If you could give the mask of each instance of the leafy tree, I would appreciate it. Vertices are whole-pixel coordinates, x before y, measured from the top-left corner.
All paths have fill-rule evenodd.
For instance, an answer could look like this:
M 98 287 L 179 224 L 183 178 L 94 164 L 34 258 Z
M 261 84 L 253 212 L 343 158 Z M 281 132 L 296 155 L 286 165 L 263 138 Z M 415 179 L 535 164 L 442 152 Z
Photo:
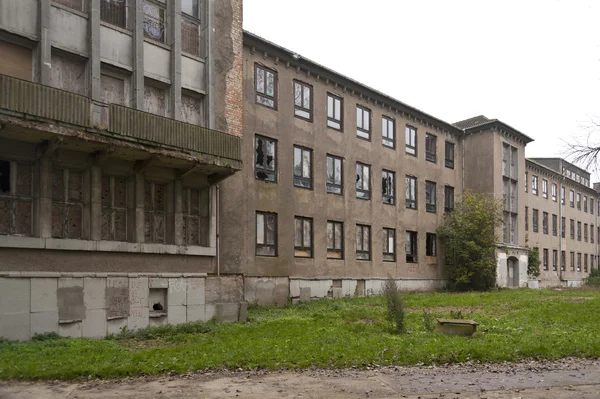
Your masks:
M 528 262 L 527 273 L 530 278 L 535 279 L 539 278 L 540 272 L 540 265 L 539 248 L 535 247 L 531 248 L 528 244 L 528 236 L 526 235 L 525 243 L 526 242 L 525 248 L 526 246 L 528 253 Z
M 485 194 L 466 191 L 453 211 L 446 214 L 442 223 L 436 231 L 444 248 L 446 269 L 453 288 L 457 290 L 487 290 L 496 286 L 496 256 L 497 228 L 502 225 L 502 212 L 503 204 L 502 200 Z

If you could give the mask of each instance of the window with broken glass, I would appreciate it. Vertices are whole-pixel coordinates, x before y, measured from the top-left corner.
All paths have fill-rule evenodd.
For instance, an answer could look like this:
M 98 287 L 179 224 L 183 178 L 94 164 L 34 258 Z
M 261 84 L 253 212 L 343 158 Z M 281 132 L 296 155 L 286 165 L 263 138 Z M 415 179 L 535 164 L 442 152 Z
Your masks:
M 426 160 L 433 163 L 437 162 L 437 138 L 434 134 L 427 133 L 426 136 Z
M 538 176 L 534 175 L 532 175 L 532 185 L 531 183 L 532 190 L 532 194 L 537 196 L 538 194 Z
M 371 227 L 367 225 L 356 224 L 356 260 L 370 260 L 371 256 Z
M 275 213 L 256 211 L 256 250 L 255 254 L 259 256 L 277 256 L 277 214 Z
M 101 232 L 101 236 L 102 240 L 120 241 L 127 241 L 127 178 L 106 175 L 102 175 L 101 184 L 102 219 Z
M 391 204 L 391 205 L 395 204 L 395 173 L 391 171 L 387 170 L 382 170 L 382 202 L 385 204 Z
M 307 189 L 312 189 L 312 150 L 307 148 L 298 146 L 294 146 L 294 186 Z
M 388 262 L 395 262 L 396 260 L 395 247 L 396 249 L 396 230 L 391 228 L 383 228 L 383 261 Z
M 184 245 L 197 245 L 209 247 L 209 188 L 200 189 L 184 188 L 183 193 L 183 231 L 182 233 Z
M 277 74 L 276 72 L 261 65 L 255 64 L 255 79 L 256 99 L 256 103 L 275 109 L 277 108 Z
M 166 14 L 166 8 L 164 2 L 147 0 L 143 2 L 143 12 L 144 18 L 143 20 L 144 36 L 151 39 L 164 43 L 166 42 L 166 22 L 165 18 Z
M 395 148 L 395 120 L 386 116 L 382 116 L 382 141 L 383 145 L 391 148 Z
M 336 221 L 327 221 L 327 259 L 343 259 L 343 242 L 344 238 L 343 231 L 343 223 Z
M 570 267 L 571 271 L 575 271 L 575 254 L 574 252 L 570 252 Z
M 343 169 L 342 158 L 332 155 L 328 154 L 327 157 L 326 184 L 327 192 L 329 193 L 341 195 L 343 194 Z
M 412 176 L 406 176 L 405 181 L 405 207 L 411 209 L 417 209 L 417 181 L 416 177 Z
M 329 93 L 327 95 L 327 127 L 338 130 L 343 130 L 343 99 L 339 97 Z
M 584 212 L 587 212 L 588 210 L 588 205 L 587 201 L 588 197 L 584 195 L 583 198 L 583 208 Z
M 312 122 L 312 86 L 302 82 L 298 81 L 294 81 L 294 102 L 295 116 Z
M 370 122 L 371 116 L 371 112 L 370 110 L 359 105 L 357 105 L 356 110 L 356 114 L 357 118 L 356 122 L 357 130 L 357 137 L 365 139 L 370 141 L 371 131 L 371 126 Z
M 28 163 L 0 160 L 0 234 L 27 236 L 33 236 L 33 182 L 32 165 Z
M 103 21 L 122 28 L 127 29 L 127 21 L 129 9 L 127 4 L 128 0 L 100 0 L 100 12 L 101 20 Z
M 58 238 L 82 238 L 83 232 L 82 226 L 83 208 L 83 173 L 77 170 L 54 168 L 52 171 L 52 236 Z
M 367 200 L 371 199 L 370 198 L 370 166 L 368 165 L 357 162 L 356 165 L 356 198 Z
M 435 213 L 436 211 L 436 182 L 426 181 L 426 197 L 425 195 L 426 203 L 426 211 L 428 212 Z
M 561 204 L 564 205 L 565 205 L 565 195 L 566 197 L 565 191 L 565 187 L 563 186 L 561 186 Z
M 445 186 L 444 194 L 445 200 L 444 204 L 445 212 L 450 212 L 454 210 L 454 187 L 450 186 Z
M 313 224 L 313 219 L 311 218 L 296 216 L 295 219 L 295 257 L 311 258 L 313 254 L 312 248 L 313 236 L 313 232 L 312 228 Z
M 417 254 L 417 232 L 411 231 L 406 231 L 406 239 L 405 246 L 406 258 L 406 262 L 412 263 L 416 263 L 418 261 Z
M 405 149 L 406 153 L 416 156 L 417 152 L 416 153 L 417 141 L 416 135 L 417 131 L 416 128 L 408 125 L 405 128 Z
M 574 197 L 575 199 L 574 191 L 572 190 L 570 190 L 570 207 L 573 208 L 574 208 Z
M 166 185 L 153 182 L 145 182 L 144 203 L 144 224 L 145 242 L 150 243 L 166 243 L 166 215 L 167 189 Z
M 426 256 L 434 257 L 437 256 L 437 239 L 436 234 L 432 233 L 426 233 Z
M 455 148 L 455 144 L 452 142 L 446 141 L 445 144 L 445 166 L 449 168 L 454 169 Z
M 584 272 L 588 272 L 588 256 L 587 254 L 583 254 L 584 262 Z
M 580 210 L 581 210 L 581 194 L 578 192 L 576 195 L 577 201 L 576 199 L 577 205 L 577 209 Z
M 270 182 L 276 182 L 276 150 L 277 142 L 273 139 L 268 138 L 256 135 L 255 138 L 255 179 Z

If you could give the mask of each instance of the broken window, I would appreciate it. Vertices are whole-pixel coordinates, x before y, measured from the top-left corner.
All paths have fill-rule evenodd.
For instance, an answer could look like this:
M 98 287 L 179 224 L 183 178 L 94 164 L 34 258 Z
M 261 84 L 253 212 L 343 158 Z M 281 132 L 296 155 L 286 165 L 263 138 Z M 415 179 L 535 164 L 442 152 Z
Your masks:
M 52 236 L 58 238 L 82 238 L 83 197 L 83 175 L 82 171 L 67 169 L 54 168 L 52 171 Z
M 256 255 L 263 256 L 277 256 L 277 214 L 273 213 L 256 211 Z
M 332 155 L 328 154 L 327 156 L 326 185 L 328 193 L 337 194 L 343 194 L 343 179 L 342 158 Z
M 209 188 L 200 189 L 186 188 L 183 191 L 183 232 L 182 236 L 184 245 L 197 245 L 209 247 Z
M 581 253 L 577 253 L 577 270 L 575 271 L 580 272 L 581 272 Z
M 357 137 L 365 139 L 370 140 L 371 126 L 370 124 L 371 112 L 370 110 L 359 105 L 357 105 L 356 110 L 357 119 L 356 117 Z
M 587 201 L 588 197 L 584 195 L 583 198 L 583 204 L 584 212 L 587 212 L 588 210 L 588 205 Z
M 387 170 L 382 170 L 382 202 L 385 204 L 395 204 L 395 173 Z
M 128 13 L 127 0 L 100 0 L 100 10 L 101 20 L 108 23 L 118 26 L 122 28 L 127 28 L 127 15 Z
M 417 209 L 417 192 L 416 177 L 412 176 L 406 176 L 405 183 L 405 198 L 406 202 L 405 207 L 411 209 Z
M 152 182 L 145 182 L 144 199 L 144 223 L 145 243 L 166 243 L 166 215 L 167 189 L 166 185 Z
M 426 233 L 426 256 L 430 256 L 433 257 L 437 256 L 437 239 L 436 234 L 432 233 Z
M 371 248 L 371 235 L 370 226 L 358 224 L 356 226 L 356 260 L 370 260 Z
M 311 121 L 312 119 L 312 86 L 302 82 L 298 81 L 294 81 L 294 96 L 295 116 L 304 119 Z
M 564 205 L 565 203 L 565 187 L 563 186 L 561 186 L 561 204 Z
M 429 212 L 435 213 L 436 211 L 436 182 L 426 181 L 426 211 Z
M 327 259 L 343 259 L 343 223 L 335 221 L 327 221 Z
M 255 78 L 256 100 L 257 103 L 264 106 L 275 109 L 277 108 L 277 73 L 274 71 L 263 66 L 256 64 L 255 67 Z
M 327 96 L 327 126 L 334 129 L 339 130 L 343 130 L 343 99 L 332 94 L 328 93 Z
M 455 156 L 454 152 L 455 144 L 451 142 L 447 141 L 445 143 L 445 166 L 452 169 L 454 168 L 454 156 Z
M 417 249 L 417 232 L 411 231 L 406 231 L 406 240 L 405 244 L 406 258 L 406 262 L 417 263 L 418 259 L 417 254 L 418 254 Z
M 127 241 L 127 181 L 125 178 L 103 175 L 101 183 L 102 218 L 101 235 L 102 240 Z
M 383 228 L 383 261 L 392 262 L 396 262 L 395 248 L 396 250 L 396 230 L 389 228 Z
M 370 199 L 370 166 L 357 162 L 356 167 L 356 198 L 363 199 L 367 200 Z
M 158 1 L 153 1 L 147 0 L 143 2 L 143 12 L 144 16 L 143 23 L 145 37 L 165 43 L 166 39 L 166 24 L 165 20 L 166 12 L 165 6 Z
M 270 182 L 276 182 L 276 148 L 277 142 L 272 139 L 257 135 L 255 138 L 255 179 Z
M 573 208 L 574 208 L 574 200 L 575 196 L 574 195 L 574 191 L 572 190 L 570 190 L 570 207 Z
M 312 234 L 313 234 L 312 230 L 313 222 L 312 218 L 309 218 L 297 216 L 295 218 L 295 243 L 294 247 L 295 251 L 295 257 L 311 258 L 313 254 L 312 249 L 312 243 L 313 239 Z
M 302 147 L 298 146 L 294 146 L 294 186 L 303 188 L 312 189 L 312 150 Z
M 426 136 L 426 160 L 432 162 L 437 162 L 437 138 L 434 134 L 427 133 Z
M 382 116 L 382 137 L 383 145 L 391 148 L 395 148 L 395 120 L 386 116 Z
M 577 203 L 577 209 L 580 210 L 581 210 L 581 193 L 578 192 L 576 195 L 577 201 L 576 199 Z
M 445 212 L 451 212 L 454 208 L 454 187 L 450 186 L 445 186 Z
M 417 156 L 416 155 L 416 149 L 417 145 L 416 132 L 417 132 L 416 128 L 407 125 L 405 129 L 405 149 L 406 153 Z
M 551 193 L 552 199 L 555 203 L 557 200 L 557 187 L 556 183 L 552 183 L 551 189 Z
M 33 235 L 33 194 L 32 164 L 0 160 L 0 234 L 5 234 L 27 236 Z

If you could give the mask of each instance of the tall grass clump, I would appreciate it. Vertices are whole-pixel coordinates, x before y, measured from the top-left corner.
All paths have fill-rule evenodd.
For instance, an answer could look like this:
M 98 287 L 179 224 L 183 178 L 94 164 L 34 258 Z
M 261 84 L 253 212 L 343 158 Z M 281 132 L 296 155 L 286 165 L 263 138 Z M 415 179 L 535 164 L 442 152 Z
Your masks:
M 385 299 L 387 312 L 387 318 L 392 324 L 395 333 L 405 333 L 405 313 L 404 304 L 399 289 L 395 280 L 390 277 L 384 283 L 382 292 Z

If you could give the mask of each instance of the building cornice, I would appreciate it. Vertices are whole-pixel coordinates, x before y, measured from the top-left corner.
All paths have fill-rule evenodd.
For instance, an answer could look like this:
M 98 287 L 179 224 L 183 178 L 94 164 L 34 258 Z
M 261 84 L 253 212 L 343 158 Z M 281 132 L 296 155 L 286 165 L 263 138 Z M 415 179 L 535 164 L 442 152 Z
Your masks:
M 586 191 L 590 194 L 594 196 L 598 196 L 600 194 L 592 188 L 577 182 L 546 166 L 538 163 L 526 157 L 526 168 L 555 179 L 557 182 L 561 182 L 562 185 L 566 185 L 568 183 L 575 188 L 582 191 Z

